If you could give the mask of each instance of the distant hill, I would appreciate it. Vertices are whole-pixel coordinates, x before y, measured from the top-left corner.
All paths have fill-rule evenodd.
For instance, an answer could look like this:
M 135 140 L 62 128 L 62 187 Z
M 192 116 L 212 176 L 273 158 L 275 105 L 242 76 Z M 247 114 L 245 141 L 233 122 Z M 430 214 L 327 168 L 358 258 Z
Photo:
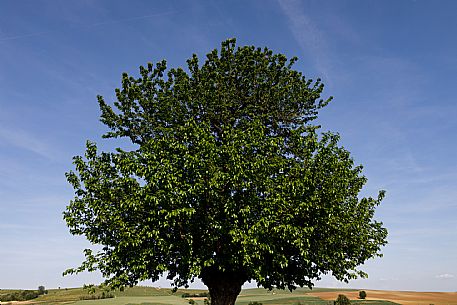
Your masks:
M 410 305 L 457 305 L 457 293 L 384 291 L 376 290 L 365 290 L 367 294 L 367 300 L 358 300 L 358 290 L 325 288 L 315 288 L 311 290 L 306 288 L 300 288 L 290 292 L 286 290 L 275 290 L 269 291 L 263 288 L 243 289 L 237 300 L 236 305 L 246 305 L 255 301 L 267 305 L 332 305 L 338 294 L 343 294 L 350 298 L 354 305 L 393 305 L 397 304 Z M 188 305 L 193 302 L 197 305 L 204 305 L 204 297 L 198 297 L 182 298 L 183 294 L 194 295 L 207 291 L 202 289 L 180 289 L 174 292 L 169 288 L 162 288 L 142 286 L 131 287 L 120 291 L 106 292 L 96 287 L 95 293 L 89 294 L 88 289 L 76 288 L 50 289 L 47 294 L 27 302 L 2 303 L 0 304 L 57 305 L 69 304 L 82 305 Z M 0 290 L 0 295 L 21 291 L 19 290 Z M 94 300 L 81 300 L 86 298 L 94 298 Z

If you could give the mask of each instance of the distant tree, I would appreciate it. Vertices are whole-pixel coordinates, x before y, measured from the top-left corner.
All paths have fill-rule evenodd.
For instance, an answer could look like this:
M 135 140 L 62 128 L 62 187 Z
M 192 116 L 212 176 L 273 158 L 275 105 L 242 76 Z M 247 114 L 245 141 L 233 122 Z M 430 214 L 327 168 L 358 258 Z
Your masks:
M 335 305 L 350 305 L 351 303 L 349 299 L 349 297 L 348 299 L 345 295 L 339 294 L 335 302 Z
M 214 49 L 201 66 L 196 54 L 187 61 L 187 69 L 167 69 L 165 61 L 141 67 L 139 79 L 123 74 L 122 89 L 116 89 L 117 100 L 112 107 L 100 96 L 101 121 L 110 128 L 104 138 L 125 138 L 133 144 L 127 148 L 100 153 L 95 143 L 88 142 L 85 157 L 74 157 L 76 171 L 67 173 L 67 178 L 75 190 L 76 196 L 63 214 L 72 234 L 85 236 L 91 243 L 103 245 L 98 253 L 85 249 L 86 259 L 79 268 L 66 270 L 65 274 L 99 269 L 111 287 L 134 285 L 145 279 L 157 280 L 165 271 L 176 287 L 185 286 L 197 276 L 208 286 L 212 305 L 233 305 L 244 282 L 253 280 L 265 288 L 294 289 L 298 286 L 312 287 L 315 280 L 330 272 L 339 280 L 345 281 L 367 275 L 356 268 L 368 259 L 379 255 L 380 247 L 386 244 L 387 230 L 373 218 L 376 206 L 381 202 L 384 193 L 380 192 L 377 198 L 358 198 L 359 193 L 366 181 L 361 166 L 355 166 L 349 152 L 337 144 L 340 136 L 330 133 L 319 134 L 319 126 L 312 123 L 321 108 L 331 100 L 320 98 L 324 87 L 320 80 L 311 81 L 292 68 L 296 58 L 290 60 L 269 50 L 247 46 L 236 48 L 234 39 L 223 42 L 220 52 Z
M 39 286 L 38 288 L 38 292 L 41 296 L 42 295 L 46 293 L 46 290 L 44 286 Z
M 365 299 L 367 295 L 368 294 L 364 291 L 359 291 L 359 298 L 361 299 Z

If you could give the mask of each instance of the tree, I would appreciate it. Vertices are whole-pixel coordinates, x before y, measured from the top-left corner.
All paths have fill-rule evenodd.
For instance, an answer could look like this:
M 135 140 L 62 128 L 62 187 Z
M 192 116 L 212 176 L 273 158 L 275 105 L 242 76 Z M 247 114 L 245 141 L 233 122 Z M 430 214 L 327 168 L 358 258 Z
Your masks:
M 368 294 L 364 291 L 359 291 L 359 298 L 361 299 L 365 299 L 367 295 Z
M 45 287 L 41 285 L 38 287 L 38 292 L 41 296 L 42 295 L 47 293 Z
M 222 43 L 221 49 L 210 52 L 202 65 L 195 54 L 187 62 L 187 70 L 180 68 L 167 69 L 165 61 L 140 67 L 139 79 L 123 73 L 121 89 L 116 89 L 117 100 L 112 107 L 100 96 L 101 121 L 110 129 L 105 138 L 123 138 L 132 143 L 126 148 L 99 152 L 96 143 L 87 141 L 85 156 L 73 157 L 76 170 L 65 174 L 76 193 L 63 215 L 72 234 L 85 236 L 90 242 L 104 246 L 100 251 L 85 250 L 86 259 L 80 267 L 67 270 L 65 274 L 98 269 L 106 279 L 106 284 L 114 288 L 134 284 L 147 279 L 157 280 L 165 272 L 176 287 L 186 286 L 198 277 L 208 286 L 212 305 L 233 305 L 244 282 L 253 280 L 265 288 L 293 289 L 298 286 L 313 286 L 313 282 L 328 272 L 343 282 L 366 274 L 356 268 L 368 259 L 380 255 L 380 247 L 386 244 L 387 230 L 373 218 L 376 207 L 384 197 L 382 190 L 376 198 L 357 198 L 366 181 L 361 166 L 356 166 L 348 151 L 338 145 L 339 135 L 331 133 L 319 133 L 319 126 L 311 124 L 319 112 L 331 100 L 320 98 L 324 87 L 320 80 L 310 81 L 292 67 L 297 58 L 288 59 L 282 54 L 275 54 L 267 48 L 237 47 L 233 38 Z
M 335 305 L 350 305 L 351 303 L 349 299 L 349 297 L 348 299 L 345 295 L 340 294 L 337 298 L 335 302 L 334 301 Z

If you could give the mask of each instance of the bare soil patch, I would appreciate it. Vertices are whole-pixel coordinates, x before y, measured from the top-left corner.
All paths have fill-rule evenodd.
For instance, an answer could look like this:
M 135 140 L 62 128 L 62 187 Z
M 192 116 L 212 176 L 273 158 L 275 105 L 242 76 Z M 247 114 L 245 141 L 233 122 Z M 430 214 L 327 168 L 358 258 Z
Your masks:
M 208 298 L 206 297 L 189 297 L 185 299 L 189 300 L 191 299 L 196 300 L 204 300 Z
M 386 300 L 405 305 L 410 305 L 414 304 L 423 305 L 427 305 L 431 304 L 438 305 L 450 305 L 457 304 L 457 292 L 423 292 L 401 291 L 366 290 L 367 296 L 366 300 Z M 315 296 L 325 300 L 335 300 L 339 294 L 343 294 L 352 300 L 357 300 L 359 295 L 359 291 L 334 291 L 332 292 L 322 292 L 310 293 L 307 295 Z

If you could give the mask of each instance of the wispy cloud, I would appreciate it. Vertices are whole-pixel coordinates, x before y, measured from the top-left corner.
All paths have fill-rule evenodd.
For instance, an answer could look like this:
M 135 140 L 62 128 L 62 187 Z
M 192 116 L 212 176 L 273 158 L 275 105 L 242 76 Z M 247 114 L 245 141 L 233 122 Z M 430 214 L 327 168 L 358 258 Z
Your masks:
M 307 53 L 313 57 L 318 71 L 324 78 L 328 78 L 330 67 L 328 50 L 328 46 L 323 34 L 309 16 L 304 13 L 304 8 L 301 2 L 296 0 L 278 0 L 280 6 L 283 12 L 288 19 L 290 28 L 295 39 L 301 48 L 303 52 Z
M 442 279 L 451 279 L 455 278 L 455 275 L 446 273 L 444 274 L 436 275 L 435 278 Z
M 55 154 L 53 152 L 50 147 L 36 136 L 34 136 L 24 131 L 16 129 L 12 130 L 7 128 L 1 127 L 0 130 L 0 139 L 2 142 L 6 142 L 18 148 L 28 151 L 32 152 L 41 156 L 48 159 L 52 159 Z
M 121 23 L 130 22 L 157 17 L 165 16 L 177 13 L 177 11 L 172 10 L 168 11 L 155 13 L 139 16 L 130 17 L 104 21 L 100 22 L 88 23 L 75 27 L 78 29 L 90 29 L 101 26 Z M 56 33 L 62 30 L 37 31 L 32 31 L 32 32 L 13 35 L 0 37 L 0 43 L 19 39 L 32 37 L 46 35 Z
M 379 278 L 379 281 L 385 282 L 386 281 L 390 282 L 391 281 L 399 281 L 399 278 L 395 277 L 390 277 L 388 278 L 383 277 Z

